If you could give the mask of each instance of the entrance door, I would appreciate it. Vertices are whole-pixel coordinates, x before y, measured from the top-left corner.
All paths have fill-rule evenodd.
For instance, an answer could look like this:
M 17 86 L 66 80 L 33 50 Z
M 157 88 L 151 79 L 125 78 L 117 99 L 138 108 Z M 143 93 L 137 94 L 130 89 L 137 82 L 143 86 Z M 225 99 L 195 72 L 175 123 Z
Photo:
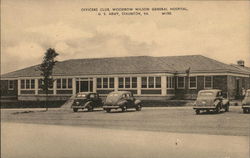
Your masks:
M 93 79 L 91 78 L 77 78 L 76 81 L 76 93 L 81 92 L 93 92 Z

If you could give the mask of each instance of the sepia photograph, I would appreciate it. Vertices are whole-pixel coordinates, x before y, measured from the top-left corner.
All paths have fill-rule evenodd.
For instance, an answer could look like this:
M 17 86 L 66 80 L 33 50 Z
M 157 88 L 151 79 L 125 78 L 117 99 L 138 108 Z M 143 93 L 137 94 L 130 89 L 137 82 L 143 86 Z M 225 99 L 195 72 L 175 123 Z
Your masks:
M 250 158 L 250 0 L 176 0 L 172 1 L 162 0 L 104 0 L 1 0 L 1 66 L 0 89 L 1 127 L 1 158 L 8 158 Z

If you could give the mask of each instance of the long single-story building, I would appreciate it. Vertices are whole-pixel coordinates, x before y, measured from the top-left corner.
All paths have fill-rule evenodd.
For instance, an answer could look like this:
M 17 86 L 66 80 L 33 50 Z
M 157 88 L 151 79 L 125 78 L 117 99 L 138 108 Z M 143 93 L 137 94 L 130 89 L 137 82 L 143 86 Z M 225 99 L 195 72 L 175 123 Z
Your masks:
M 79 92 L 98 92 L 102 97 L 113 91 L 127 90 L 133 92 L 134 95 L 142 99 L 194 99 L 197 95 L 197 91 L 204 89 L 220 89 L 232 99 L 236 98 L 242 94 L 242 89 L 246 89 L 250 88 L 250 68 L 244 66 L 244 61 L 239 61 L 237 65 L 230 65 L 199 55 L 192 55 L 188 56 L 167 56 L 161 57 L 141 56 L 101 58 L 75 59 L 57 62 L 53 71 L 53 77 L 55 81 L 49 92 L 49 100 L 65 100 Z M 41 87 L 41 72 L 37 69 L 38 65 L 30 67 L 1 75 L 1 98 L 7 97 L 19 100 L 36 100 L 40 101 L 45 99 L 45 94 Z

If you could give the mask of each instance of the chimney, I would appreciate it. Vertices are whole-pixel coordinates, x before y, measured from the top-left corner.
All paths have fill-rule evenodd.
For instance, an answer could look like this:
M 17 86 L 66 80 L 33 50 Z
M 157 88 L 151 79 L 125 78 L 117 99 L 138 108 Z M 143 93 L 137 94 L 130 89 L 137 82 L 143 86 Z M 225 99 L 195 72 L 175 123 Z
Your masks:
M 237 65 L 244 67 L 244 61 L 242 60 L 238 60 L 237 63 Z

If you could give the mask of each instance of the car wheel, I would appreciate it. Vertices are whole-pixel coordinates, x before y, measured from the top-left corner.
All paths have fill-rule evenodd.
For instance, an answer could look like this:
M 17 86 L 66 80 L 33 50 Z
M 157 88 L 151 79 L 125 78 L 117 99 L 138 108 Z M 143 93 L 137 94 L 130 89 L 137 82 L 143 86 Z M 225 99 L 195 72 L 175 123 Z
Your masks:
M 200 114 L 200 110 L 196 109 L 198 110 L 195 111 L 197 115 Z
M 218 105 L 215 110 L 216 113 L 220 113 L 220 107 Z
M 93 107 L 94 107 L 93 103 L 90 103 L 90 104 L 87 108 L 89 112 L 92 112 L 93 111 Z
M 248 112 L 247 109 L 243 109 L 243 113 L 247 113 Z
M 111 110 L 112 109 L 105 109 L 105 110 L 108 114 Z
M 140 103 L 138 106 L 137 104 L 136 111 L 141 111 L 142 107 Z
M 123 106 L 122 109 L 123 112 L 127 111 L 127 107 L 125 106 Z
M 79 110 L 77 108 L 73 108 L 73 112 L 77 112 Z

